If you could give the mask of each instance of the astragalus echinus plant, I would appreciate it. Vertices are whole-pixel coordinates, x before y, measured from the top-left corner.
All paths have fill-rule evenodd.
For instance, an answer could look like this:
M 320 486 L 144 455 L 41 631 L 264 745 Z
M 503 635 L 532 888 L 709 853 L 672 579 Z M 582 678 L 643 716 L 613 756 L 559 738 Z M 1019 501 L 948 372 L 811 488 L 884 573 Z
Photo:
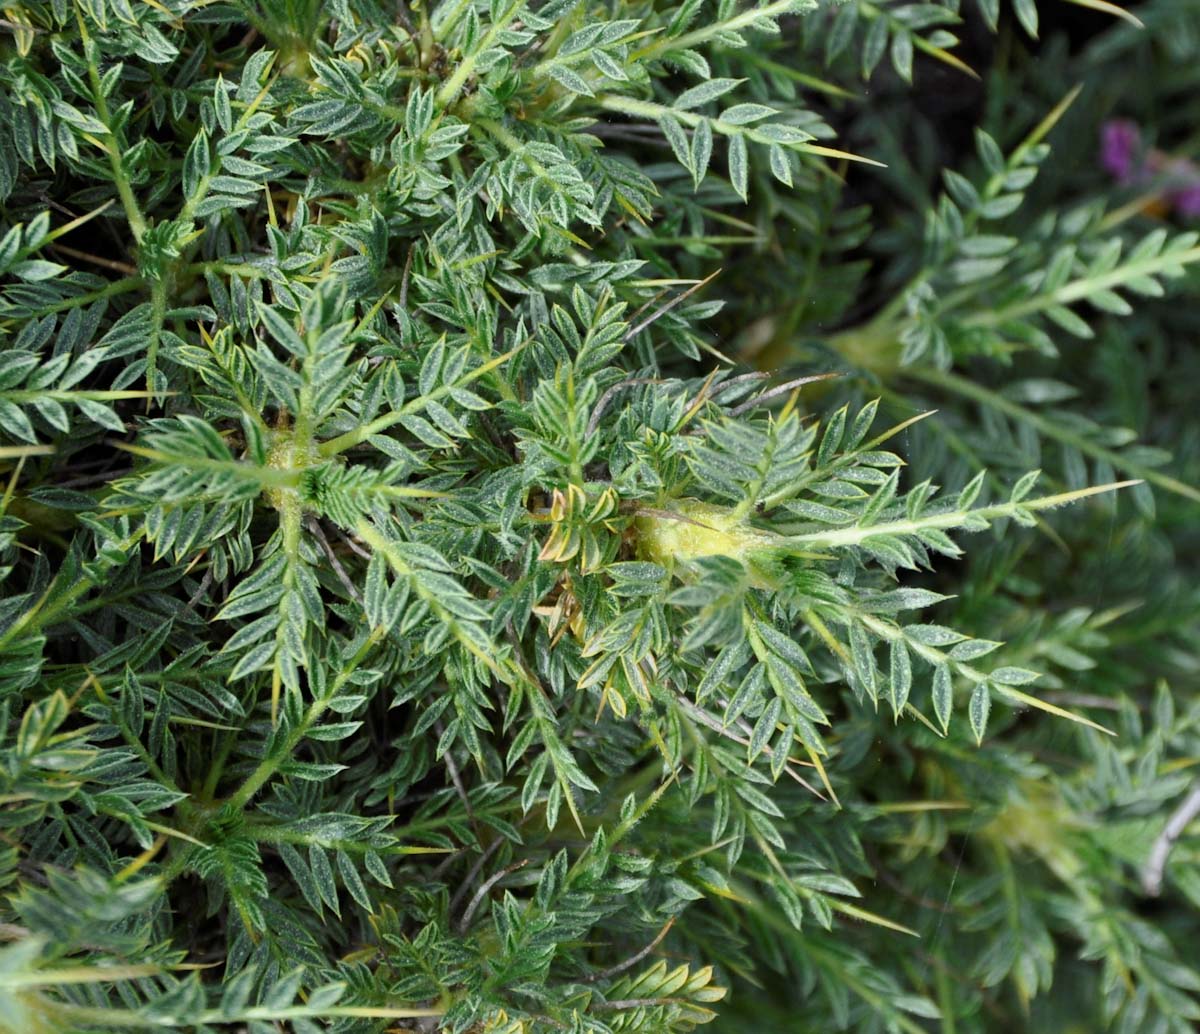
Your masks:
M 1200 3 L 1149 0 L 1132 14 L 1110 4 L 789 0 L 445 0 L 433 7 L 405 0 L 5 0 L 0 38 L 0 1029 L 18 1034 L 148 1030 L 636 1034 L 890 1032 L 1188 1032 L 1200 1025 L 1200 783 L 1200 489 L 1200 239 L 1187 229 L 1200 177 Z

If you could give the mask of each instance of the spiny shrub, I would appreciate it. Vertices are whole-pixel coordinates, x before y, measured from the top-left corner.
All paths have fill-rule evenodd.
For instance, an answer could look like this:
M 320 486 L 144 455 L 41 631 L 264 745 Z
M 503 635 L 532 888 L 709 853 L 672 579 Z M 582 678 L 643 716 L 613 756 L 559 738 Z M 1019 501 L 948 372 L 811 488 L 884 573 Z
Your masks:
M 1100 0 L 1101 16 L 1041 42 L 1034 2 L 865 0 L 441 0 L 12 0 L 0 25 L 0 1027 L 18 1034 L 135 1030 L 654 1034 L 710 1029 L 761 1032 L 1191 1031 L 1200 1019 L 1200 850 L 1186 839 L 1200 738 L 1195 540 L 1200 463 L 1194 306 L 1155 299 L 1196 297 L 1185 130 L 1200 124 L 1200 7 L 1150 0 L 1135 17 Z

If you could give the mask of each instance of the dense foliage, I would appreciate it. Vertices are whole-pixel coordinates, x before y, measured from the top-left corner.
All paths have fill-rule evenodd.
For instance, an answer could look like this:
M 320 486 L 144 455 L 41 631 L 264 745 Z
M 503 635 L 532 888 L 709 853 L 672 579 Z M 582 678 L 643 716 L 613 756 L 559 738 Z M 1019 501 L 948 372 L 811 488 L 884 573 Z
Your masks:
M 745 1032 L 1193 1031 L 1200 1021 L 1200 842 L 1188 834 L 1200 740 L 1200 424 L 1198 420 L 1200 212 L 1200 1 L 1148 0 L 1132 15 L 1110 4 L 880 0 L 440 0 L 12 0 L 0 23 L 0 1029 L 22 1033 L 129 1030 L 676 1034 L 696 1028 Z

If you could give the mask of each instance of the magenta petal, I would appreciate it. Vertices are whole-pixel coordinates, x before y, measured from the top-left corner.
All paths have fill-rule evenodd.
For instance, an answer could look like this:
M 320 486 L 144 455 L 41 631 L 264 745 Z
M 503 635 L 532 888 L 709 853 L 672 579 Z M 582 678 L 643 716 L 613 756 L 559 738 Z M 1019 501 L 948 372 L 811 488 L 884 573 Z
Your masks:
M 1139 150 L 1141 145 L 1141 135 L 1137 125 L 1128 120 L 1112 120 L 1103 124 L 1101 132 L 1101 149 L 1100 158 L 1103 168 L 1124 184 L 1129 182 L 1133 179 Z
M 1187 218 L 1200 218 L 1200 181 L 1170 193 L 1170 199 L 1174 207 L 1179 214 Z

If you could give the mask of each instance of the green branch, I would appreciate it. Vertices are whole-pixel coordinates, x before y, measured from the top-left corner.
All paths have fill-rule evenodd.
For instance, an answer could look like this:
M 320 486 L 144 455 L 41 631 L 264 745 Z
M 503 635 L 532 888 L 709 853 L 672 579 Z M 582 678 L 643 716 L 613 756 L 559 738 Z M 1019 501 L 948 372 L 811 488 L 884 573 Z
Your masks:
M 995 328 L 1022 317 L 1039 313 L 1057 306 L 1066 306 L 1114 288 L 1124 286 L 1133 281 L 1158 275 L 1200 261 L 1200 245 L 1183 251 L 1162 253 L 1135 263 L 1123 265 L 1107 273 L 1091 277 L 1083 277 L 1068 283 L 1048 294 L 1041 295 L 998 309 L 981 309 L 961 320 L 962 326 L 972 328 Z
M 1075 448 L 1094 459 L 1105 462 L 1118 471 L 1200 503 L 1200 490 L 1146 465 L 1127 458 L 1120 453 L 1097 444 L 1081 434 L 1066 427 L 1019 404 L 999 393 L 954 373 L 927 366 L 902 367 L 902 375 L 948 390 L 1003 413 L 1012 418 L 1033 428 L 1041 434 Z
M 228 799 L 227 803 L 232 809 L 242 810 L 257 793 L 292 755 L 298 745 L 326 711 L 352 677 L 359 665 L 385 634 L 385 630 L 373 629 L 339 674 L 326 694 L 310 703 L 301 721 L 288 731 L 280 743 L 272 744 L 267 754 L 239 788 Z
M 436 95 L 436 101 L 443 110 L 449 108 L 457 99 L 467 81 L 474 72 L 480 56 L 494 44 L 498 35 L 506 29 L 523 5 L 526 0 L 515 0 L 501 14 L 499 18 L 491 25 L 470 54 L 464 57 L 449 79 L 445 82 Z
M 821 548 L 852 548 L 877 537 L 915 535 L 923 531 L 953 529 L 1019 515 L 1024 511 L 1036 512 L 1064 506 L 1088 497 L 1113 491 L 1141 483 L 1135 480 L 1090 487 L 1020 502 L 1009 502 L 963 510 L 953 510 L 920 517 L 863 526 L 854 526 L 781 537 L 788 545 Z
M 82 11 L 76 8 L 76 16 L 83 50 L 87 64 L 89 81 L 99 120 L 106 127 L 108 140 L 104 147 L 109 159 L 115 185 L 136 243 L 140 243 L 147 228 L 147 223 L 132 189 L 131 182 L 123 164 L 124 143 L 112 127 L 113 123 L 108 107 L 95 56 L 96 48 L 88 33 Z

